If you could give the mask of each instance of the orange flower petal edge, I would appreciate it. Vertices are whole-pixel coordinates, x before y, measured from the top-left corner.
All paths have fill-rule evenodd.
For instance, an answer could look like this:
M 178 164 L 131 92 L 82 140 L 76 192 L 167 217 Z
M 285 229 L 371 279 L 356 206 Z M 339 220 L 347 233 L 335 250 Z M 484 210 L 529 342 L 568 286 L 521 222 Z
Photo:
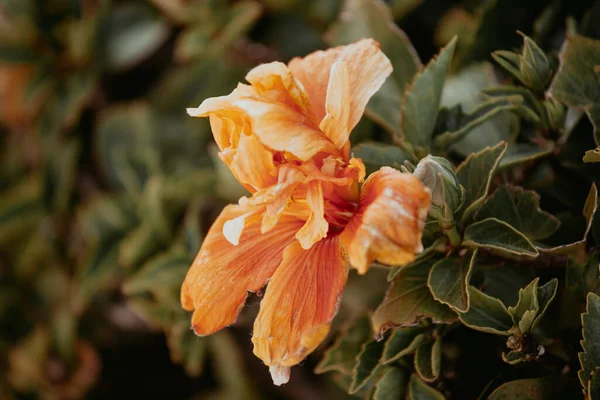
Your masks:
M 374 40 L 364 39 L 353 44 L 311 54 L 304 58 L 296 58 L 287 65 L 278 62 L 257 66 L 245 76 L 250 85 L 240 84 L 230 95 L 207 99 L 197 108 L 187 110 L 191 116 L 208 117 L 222 159 L 252 196 L 240 198 L 239 204 L 226 207 L 211 228 L 183 284 L 181 296 L 182 307 L 193 312 L 192 325 L 197 335 L 207 335 L 234 323 L 249 291 L 256 292 L 269 281 L 254 327 L 253 337 L 254 353 L 268 365 L 275 385 L 288 382 L 291 366 L 298 364 L 320 344 L 328 333 L 346 282 L 349 264 L 364 274 L 373 260 L 395 265 L 410 262 L 420 250 L 422 230 L 429 205 L 429 193 L 416 177 L 385 167 L 370 176 L 364 184 L 365 166 L 360 159 L 351 157 L 349 135 L 362 116 L 368 100 L 381 86 L 392 70 L 391 64 Z
M 272 277 L 260 306 L 260 311 L 255 322 L 253 335 L 254 353 L 270 367 L 271 372 L 285 375 L 286 369 L 299 363 L 321 343 L 329 331 L 331 321 L 336 313 L 341 295 L 345 285 L 348 271 L 346 259 L 339 241 L 339 236 L 333 236 L 319 241 L 310 249 L 305 251 L 297 240 L 286 247 L 282 262 Z
M 404 173 L 389 167 L 382 167 L 380 170 L 370 175 L 362 188 L 360 205 L 346 227 L 343 233 L 345 245 L 348 250 L 349 263 L 361 274 L 366 273 L 370 264 L 375 260 L 388 265 L 403 265 L 413 260 L 416 254 L 422 251 L 421 238 L 430 205 L 430 192 L 413 174 Z

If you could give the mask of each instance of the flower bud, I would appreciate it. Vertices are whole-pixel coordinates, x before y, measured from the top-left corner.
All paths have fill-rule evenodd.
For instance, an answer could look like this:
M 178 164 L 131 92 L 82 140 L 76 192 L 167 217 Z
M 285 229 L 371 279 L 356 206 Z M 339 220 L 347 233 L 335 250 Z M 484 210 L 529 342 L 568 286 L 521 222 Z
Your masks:
M 550 63 L 543 51 L 539 48 L 535 42 L 528 37 L 524 35 L 524 44 L 522 54 L 520 57 L 520 64 L 519 69 L 523 79 L 523 82 L 529 87 L 538 91 L 544 91 L 552 76 L 552 71 Z
M 413 174 L 431 191 L 431 209 L 430 213 L 434 218 L 448 220 L 452 219 L 454 212 L 459 208 L 462 201 L 463 193 L 451 163 L 444 158 L 428 155 L 419 162 Z
M 547 98 L 543 103 L 548 117 L 548 121 L 551 129 L 560 129 L 564 126 L 566 115 L 566 109 L 561 103 L 556 100 L 552 98 Z

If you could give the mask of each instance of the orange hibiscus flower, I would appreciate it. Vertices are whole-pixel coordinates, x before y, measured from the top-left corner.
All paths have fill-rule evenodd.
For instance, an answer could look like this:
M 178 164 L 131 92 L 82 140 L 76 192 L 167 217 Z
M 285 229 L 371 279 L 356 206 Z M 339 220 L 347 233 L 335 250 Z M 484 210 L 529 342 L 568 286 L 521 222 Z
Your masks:
M 228 96 L 207 99 L 198 108 L 188 110 L 189 115 L 209 118 L 221 158 L 253 196 L 240 198 L 239 204 L 227 206 L 212 226 L 183 284 L 181 296 L 182 307 L 193 312 L 192 325 L 198 335 L 207 335 L 235 322 L 249 292 L 256 292 L 269 282 L 254 328 L 253 337 L 254 353 L 269 366 L 275 385 L 289 380 L 290 367 L 299 363 L 320 344 L 328 333 L 346 282 L 349 264 L 364 274 L 373 260 L 392 265 L 408 263 L 422 249 L 421 236 L 430 203 L 430 193 L 414 175 L 384 167 L 374 173 L 359 187 L 365 176 L 365 168 L 361 160 L 350 156 L 349 134 L 361 118 L 368 100 L 380 87 L 392 70 L 391 64 L 374 40 L 362 40 L 351 45 L 316 52 L 302 59 L 296 58 L 287 65 L 277 62 L 261 65 L 250 71 L 246 77 L 250 85 L 241 84 Z

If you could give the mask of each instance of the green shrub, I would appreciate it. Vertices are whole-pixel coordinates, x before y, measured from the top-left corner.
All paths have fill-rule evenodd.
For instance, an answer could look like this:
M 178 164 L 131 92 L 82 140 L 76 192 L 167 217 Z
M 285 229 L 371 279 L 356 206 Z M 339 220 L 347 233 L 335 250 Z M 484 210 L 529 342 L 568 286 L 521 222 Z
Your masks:
M 215 398 L 337 398 L 408 399 L 600 398 L 600 295 L 598 191 L 600 148 L 600 1 L 437 0 L 342 0 L 142 1 L 0 0 L 0 327 L 0 398 L 116 398 L 120 396 L 176 398 L 208 393 Z M 246 193 L 215 156 L 208 122 L 188 117 L 184 111 L 208 97 L 228 94 L 253 65 L 300 56 L 318 49 L 351 43 L 366 36 L 378 40 L 395 70 L 367 106 L 366 115 L 352 134 L 353 154 L 363 159 L 369 173 L 385 165 L 415 173 L 432 190 L 433 202 L 423 237 L 424 251 L 409 265 L 390 269 L 374 268 L 364 278 L 351 273 L 330 340 L 301 367 L 305 370 L 280 390 L 270 387 L 266 369 L 253 368 L 249 336 L 252 318 L 244 314 L 234 327 L 207 338 L 196 338 L 190 329 L 190 315 L 181 308 L 178 290 L 209 226 L 222 207 Z M 122 365 L 111 360 L 108 354 L 158 334 L 181 371 L 170 366 L 155 346 L 146 346 L 144 356 Z M 145 362 L 159 359 L 162 370 L 146 372 Z M 118 379 L 109 370 L 123 368 Z

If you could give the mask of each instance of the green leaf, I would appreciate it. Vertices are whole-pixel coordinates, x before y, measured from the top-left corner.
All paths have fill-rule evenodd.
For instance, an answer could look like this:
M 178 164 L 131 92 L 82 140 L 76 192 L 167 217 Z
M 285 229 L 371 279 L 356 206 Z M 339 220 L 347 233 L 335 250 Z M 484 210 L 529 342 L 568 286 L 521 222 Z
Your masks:
M 429 63 L 422 72 L 417 74 L 405 94 L 401 110 L 402 114 L 401 123 L 403 137 L 414 147 L 429 150 L 431 138 L 436 124 L 444 82 L 449 70 L 456 43 L 456 37 L 433 59 Z
M 117 238 L 99 243 L 88 254 L 81 267 L 79 280 L 80 300 L 85 305 L 99 292 L 105 290 L 116 289 L 122 278 L 123 273 L 117 261 L 118 253 L 118 241 Z
M 509 335 L 513 324 L 511 315 L 505 306 L 501 301 L 486 294 L 469 285 L 470 305 L 469 311 L 460 315 L 460 319 L 463 323 L 471 328 L 484 332 L 505 335 Z
M 512 317 L 515 325 L 518 324 L 522 334 L 529 332 L 533 321 L 533 317 L 528 318 L 529 326 L 521 326 L 521 322 L 527 312 L 533 311 L 535 314 L 539 310 L 539 306 L 537 296 L 537 286 L 540 278 L 537 278 L 528 285 L 526 287 L 519 290 L 519 300 L 515 307 L 508 307 L 508 310 Z
M 77 140 L 72 140 L 66 143 L 53 143 L 48 150 L 51 155 L 46 161 L 44 171 L 44 199 L 47 206 L 50 210 L 59 213 L 63 213 L 67 211 L 74 187 L 77 171 L 77 164 L 79 156 L 79 144 Z
M 560 67 L 550 87 L 550 92 L 553 97 L 568 106 L 584 110 L 595 128 L 595 134 L 596 144 L 600 144 L 599 132 L 600 122 L 600 82 L 594 68 L 600 65 L 600 41 L 576 35 L 568 37 L 560 53 Z
M 128 3 L 112 9 L 105 24 L 106 28 L 101 38 L 103 61 L 107 68 L 112 71 L 119 71 L 131 68 L 147 58 L 161 46 L 168 39 L 169 29 L 165 22 L 147 5 L 142 3 Z
M 585 392 L 587 390 L 589 382 L 595 369 L 600 366 L 600 335 L 598 334 L 600 331 L 600 296 L 590 292 L 587 296 L 587 303 L 586 312 L 581 316 L 582 324 L 582 329 L 583 339 L 581 343 L 583 351 L 578 354 L 582 369 L 577 373 Z
M 600 39 L 600 28 L 597 23 L 597 22 L 600 17 L 600 2 L 596 1 L 587 11 L 583 18 L 581 22 L 581 29 L 580 31 L 583 36 Z
M 202 231 L 202 224 L 203 220 L 201 210 L 202 202 L 198 200 L 191 202 L 184 218 L 183 226 L 181 232 L 181 240 L 184 250 L 191 258 L 195 257 L 204 239 L 204 235 Z
M 165 78 L 160 81 L 149 94 L 149 100 L 158 109 L 169 112 L 179 114 L 187 107 L 196 107 L 204 100 L 209 97 L 220 96 L 233 90 L 237 83 L 244 80 L 245 71 L 238 66 L 225 62 L 221 59 L 208 59 L 188 65 L 176 68 L 166 74 Z M 201 130 L 210 136 L 210 129 L 209 124 L 201 119 L 186 118 L 195 130 Z M 219 74 L 213 74 L 214 70 L 218 70 Z M 210 79 L 205 78 L 210 75 Z
M 600 293 L 600 275 L 598 254 L 593 254 L 584 264 L 578 264 L 571 261 L 567 262 L 566 282 L 566 286 L 570 291 L 574 291 L 580 299 L 581 301 L 585 301 L 586 294 L 590 292 Z
M 540 368 L 534 363 L 527 363 L 511 368 L 502 369 L 504 370 L 492 379 L 486 386 L 484 390 L 479 394 L 478 400 L 487 400 L 494 390 L 506 383 L 524 379 L 534 379 L 548 377 L 549 370 L 545 367 Z
M 461 114 L 457 126 L 451 131 L 445 132 L 435 137 L 434 142 L 434 146 L 438 148 L 444 149 L 461 140 L 474 129 L 487 121 L 491 118 L 500 113 L 517 109 L 519 104 L 522 100 L 518 97 L 513 96 L 504 98 L 492 99 L 480 104 L 472 111 L 468 114 Z
M 477 153 L 472 154 L 461 164 L 457 167 L 457 176 L 460 183 L 465 189 L 464 209 L 462 219 L 463 223 L 479 208 L 484 201 L 488 193 L 492 178 L 507 147 L 506 142 L 502 142 L 493 147 L 489 147 Z
M 506 353 L 502 352 L 502 357 L 503 361 L 510 365 L 517 365 L 523 362 L 527 361 L 531 361 L 531 354 L 520 351 L 511 350 L 510 352 Z
M 175 319 L 182 318 L 185 313 L 180 306 L 175 308 L 173 304 L 162 303 L 148 296 L 129 296 L 127 299 L 127 306 L 153 329 L 162 330 L 167 330 L 173 326 Z M 106 290 L 108 288 L 101 288 Z
M 499 85 L 498 78 L 492 66 L 488 63 L 474 64 L 447 78 L 444 86 L 441 104 L 442 108 L 438 117 L 439 124 L 444 126 L 436 126 L 436 132 L 453 131 L 460 127 L 460 116 L 463 112 L 472 113 L 485 99 L 482 95 L 482 90 Z M 511 141 L 514 135 L 514 131 L 518 128 L 519 119 L 514 113 L 504 112 L 497 114 L 481 124 L 475 127 L 462 139 L 452 145 L 448 150 L 453 153 L 465 158 L 488 147 L 496 145 L 502 141 Z M 456 120 L 452 120 L 452 115 L 456 115 Z
M 356 357 L 356 364 L 352 372 L 352 381 L 349 392 L 351 394 L 358 392 L 378 371 L 381 367 L 379 361 L 382 355 L 385 343 L 384 341 L 373 339 L 363 345 L 360 353 Z
M 434 256 L 435 254 L 439 254 L 440 248 L 445 250 L 447 239 L 445 238 L 439 238 L 433 242 L 430 246 L 426 247 L 422 252 L 416 255 L 415 259 L 410 265 L 419 263 Z M 391 268 L 388 277 L 388 281 L 393 281 L 399 272 L 406 266 L 396 267 Z M 437 232 L 437 221 L 433 221 L 436 228 L 436 234 Z M 428 225 L 430 225 L 426 223 L 426 230 Z
M 509 145 L 503 157 L 498 166 L 499 171 L 505 170 L 527 162 L 545 157 L 552 154 L 552 148 L 541 148 L 537 145 L 526 143 L 515 143 Z
M 159 161 L 158 148 L 153 145 L 151 133 L 153 129 L 150 109 L 144 102 L 128 105 L 120 105 L 106 110 L 101 116 L 97 126 L 96 146 L 99 152 L 100 163 L 110 183 L 120 189 L 124 190 L 134 198 L 140 195 L 148 177 L 159 172 Z
M 255 400 L 259 399 L 254 386 L 245 367 L 242 353 L 235 340 L 227 329 L 210 336 L 210 345 L 207 346 L 213 360 L 212 369 L 219 383 L 219 386 L 223 388 L 221 393 L 214 398 L 218 399 L 223 399 L 238 398 L 241 400 Z
M 472 271 L 477 253 L 477 249 L 471 254 L 461 258 L 455 257 L 451 257 L 440 260 L 431 269 L 428 279 L 428 285 L 435 299 L 443 303 L 448 305 L 459 312 L 466 312 L 469 307 L 469 294 L 467 289 L 469 284 Z
M 408 400 L 444 400 L 444 396 L 436 390 L 429 386 L 415 374 L 413 374 L 410 379 L 409 388 Z
M 123 197 L 107 196 L 103 196 L 92 200 L 83 205 L 78 211 L 77 220 L 85 240 L 91 244 L 110 241 L 116 237 L 120 238 L 130 229 L 138 223 L 138 219 L 136 218 L 135 209 L 131 202 Z
M 480 1 L 473 3 L 478 22 L 478 28 L 471 39 L 470 44 L 461 58 L 461 66 L 476 60 L 487 59 L 492 51 L 499 49 L 510 49 L 519 47 L 519 37 L 515 34 L 516 30 L 530 27 L 538 14 L 542 13 L 543 7 L 549 3 L 545 0 L 531 0 L 526 3 L 522 3 L 517 0 L 493 0 L 489 1 Z M 517 7 L 521 12 L 514 13 Z M 503 21 L 500 25 L 497 21 Z
M 363 160 L 368 175 L 378 170 L 383 166 L 390 166 L 397 169 L 407 160 L 410 159 L 410 155 L 395 145 L 388 145 L 372 142 L 374 143 L 362 143 L 352 148 L 352 155 Z
M 477 214 L 476 218 L 480 220 L 488 218 L 495 218 L 507 223 L 517 230 L 525 235 L 532 241 L 541 240 L 550 236 L 558 229 L 560 222 L 557 218 L 550 214 L 541 210 L 539 206 L 539 195 L 532 191 L 526 191 L 521 188 L 504 185 L 496 190 L 485 203 Z
M 532 267 L 528 267 L 510 262 L 508 262 L 481 269 L 484 279 L 483 285 L 487 294 L 491 296 L 499 299 L 505 304 L 516 304 L 518 300 L 518 290 L 531 282 L 537 275 L 537 271 Z
M 166 243 L 171 239 L 173 231 L 173 223 L 172 219 L 182 211 L 184 206 L 187 201 L 174 198 L 176 196 L 171 196 L 171 208 L 167 203 L 167 188 L 168 182 L 174 182 L 174 180 L 166 179 L 158 175 L 154 175 L 149 178 L 146 183 L 142 195 L 139 199 L 140 214 L 147 216 L 144 221 L 154 233 L 154 235 L 159 243 Z M 187 197 L 191 197 L 193 193 L 189 193 Z M 193 187 L 190 184 L 189 188 Z
M 552 72 L 549 60 L 543 52 L 532 39 L 523 34 L 524 42 L 521 58 L 520 56 L 520 71 L 525 84 L 535 90 L 541 92 L 543 92 L 552 75 Z
M 524 79 L 519 69 L 520 59 L 519 54 L 509 51 L 503 50 L 499 50 L 492 53 L 492 58 L 501 66 L 508 72 L 524 84 Z
M 427 281 L 430 270 L 435 261 L 431 260 L 424 260 L 402 268 L 398 273 L 388 289 L 385 297 L 373 314 L 373 323 L 376 334 L 380 335 L 392 327 L 411 325 L 423 317 L 428 317 L 439 323 L 450 323 L 456 319 L 456 314 L 446 305 L 442 304 L 435 300 L 427 285 Z
M 41 197 L 40 183 L 38 179 L 27 179 L 7 192 L 3 192 L 0 198 L 0 243 L 4 244 L 30 233 L 41 220 L 45 213 L 45 209 Z
M 146 262 L 140 269 L 125 281 L 122 288 L 124 294 L 128 296 L 140 295 L 150 293 L 158 300 L 164 303 L 171 304 L 178 304 L 180 289 L 185 276 L 193 261 L 187 254 L 181 253 L 168 252 L 159 255 Z
M 366 114 L 389 131 L 398 134 L 400 125 L 400 110 L 402 94 L 406 85 L 410 83 L 414 76 L 419 70 L 421 63 L 416 52 L 405 33 L 396 25 L 386 4 L 380 0 L 347 0 L 338 21 L 327 34 L 328 42 L 332 45 L 340 45 L 352 43 L 366 37 L 375 39 L 380 43 L 382 50 L 390 60 L 394 68 L 391 77 L 371 99 L 366 109 Z
M 530 89 L 521 86 L 503 85 L 501 86 L 493 87 L 484 89 L 483 92 L 486 96 L 497 99 L 504 98 L 508 99 L 513 98 L 520 98 L 521 102 L 518 102 L 519 114 L 532 122 L 540 123 L 543 118 L 544 120 L 544 108 L 542 103 Z
M 532 325 L 532 331 L 538 325 L 542 318 L 545 314 L 556 295 L 558 286 L 558 280 L 554 278 L 542 286 L 537 288 L 537 293 L 536 293 L 539 310 L 535 319 Z
M 26 44 L 10 44 L 2 43 L 0 46 L 0 60 L 4 63 L 12 63 L 16 64 L 29 63 L 33 63 L 39 59 L 39 55 L 36 54 L 30 45 Z
M 586 151 L 585 156 L 584 154 L 583 161 L 586 162 L 600 162 L 600 146 L 596 148 L 591 150 Z
M 238 39 L 251 28 L 262 13 L 262 6 L 256 2 L 247 0 L 235 3 L 227 8 L 221 20 L 226 22 L 217 29 L 209 24 L 199 22 L 191 28 L 186 30 L 179 36 L 176 44 L 175 55 L 176 59 L 183 62 L 202 57 L 211 57 L 218 58 Z
M 595 368 L 591 375 L 588 385 L 587 393 L 591 394 L 590 395 L 590 399 L 592 400 L 596 400 L 599 398 L 600 394 L 600 367 L 596 367 L 598 368 Z
M 152 228 L 146 221 L 128 233 L 122 240 L 119 246 L 118 262 L 121 267 L 132 268 L 136 267 L 158 251 L 164 248 L 167 243 L 161 240 L 162 239 Z
M 196 336 L 190 328 L 190 323 L 186 314 L 186 317 L 173 324 L 166 332 L 168 346 L 171 359 L 173 363 L 182 365 L 188 375 L 195 377 L 200 376 L 203 370 L 207 348 L 207 339 Z
M 90 68 L 77 71 L 71 74 L 65 79 L 60 81 L 59 84 L 51 88 L 51 97 L 47 101 L 42 114 L 40 118 L 38 127 L 40 134 L 46 138 L 57 137 L 61 134 L 61 128 L 72 128 L 79 120 L 80 116 L 84 109 L 92 99 L 94 93 L 97 86 L 97 80 L 98 76 L 95 70 Z
M 396 328 L 392 333 L 386 342 L 381 362 L 387 364 L 397 360 L 405 356 L 414 352 L 423 341 L 425 337 L 423 333 L 423 328 L 416 326 L 418 327 L 412 327 Z
M 371 328 L 369 319 L 365 316 L 358 319 L 344 329 L 340 334 L 333 345 L 326 350 L 321 360 L 315 369 L 315 373 L 319 374 L 330 371 L 337 371 L 343 374 L 351 375 L 356 362 L 356 358 L 361 351 L 362 346 L 371 338 Z
M 407 374 L 398 368 L 392 367 L 385 369 L 380 378 L 375 385 L 375 389 L 372 398 L 374 400 L 395 400 L 404 398 L 406 393 L 408 390 L 408 383 L 409 379 Z
M 577 264 L 585 264 L 587 259 L 585 246 L 587 242 L 587 238 L 590 232 L 598 206 L 598 192 L 595 184 L 592 184 L 583 209 L 583 217 L 585 218 L 586 228 L 582 239 L 576 242 L 540 250 L 546 253 L 559 254 L 566 255 Z
M 521 379 L 504 383 L 493 391 L 488 398 L 490 400 L 547 400 L 555 399 L 557 400 L 561 398 L 560 393 L 564 385 L 562 380 L 555 376 L 549 376 L 541 378 Z
M 441 359 L 442 339 L 438 338 L 434 341 L 423 342 L 417 349 L 415 355 L 415 367 L 416 371 L 421 378 L 422 379 L 427 382 L 434 382 L 439 376 L 441 368 Z
M 506 223 L 495 218 L 488 218 L 468 226 L 465 231 L 463 245 L 471 247 L 494 250 L 508 254 L 535 257 L 538 255 L 538 251 L 525 235 L 515 229 Z

